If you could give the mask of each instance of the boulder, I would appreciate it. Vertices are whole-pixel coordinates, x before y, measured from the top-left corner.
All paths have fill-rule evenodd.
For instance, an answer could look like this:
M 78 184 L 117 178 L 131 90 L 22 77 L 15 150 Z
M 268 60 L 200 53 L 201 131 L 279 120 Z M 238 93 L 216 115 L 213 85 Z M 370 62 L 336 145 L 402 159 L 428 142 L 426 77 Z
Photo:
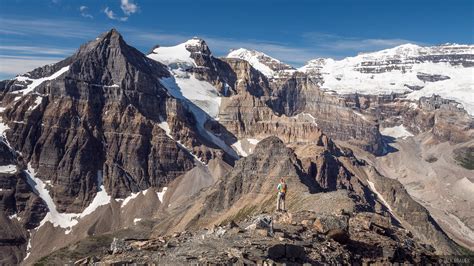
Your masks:
M 258 216 L 257 216 L 250 225 L 249 225 L 244 229 L 252 231 L 259 229 L 263 229 L 267 231 L 267 234 L 272 235 L 273 235 L 273 220 L 271 216 L 269 215 L 263 214 Z
M 317 218 L 314 223 L 312 227 L 321 233 L 326 234 L 331 230 L 335 230 L 335 229 L 344 231 L 348 231 L 348 228 L 349 216 L 335 215 L 327 214 L 329 215 L 324 215 Z

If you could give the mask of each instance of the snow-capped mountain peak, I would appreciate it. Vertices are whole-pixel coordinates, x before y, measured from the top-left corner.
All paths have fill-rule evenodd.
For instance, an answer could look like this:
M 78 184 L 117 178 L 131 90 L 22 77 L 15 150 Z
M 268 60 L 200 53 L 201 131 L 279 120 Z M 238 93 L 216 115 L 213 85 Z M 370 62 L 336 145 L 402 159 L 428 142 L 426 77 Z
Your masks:
M 461 103 L 466 111 L 472 115 L 474 114 L 474 102 L 471 97 L 474 92 L 474 81 L 472 77 L 474 73 L 474 45 L 446 44 L 426 47 L 408 43 L 392 48 L 370 53 L 366 53 L 340 60 L 326 59 L 317 59 L 311 60 L 304 66 L 298 69 L 318 79 L 323 89 L 334 91 L 340 94 L 349 94 L 356 93 L 376 95 L 396 93 L 401 94 L 407 94 L 407 98 L 415 100 L 424 96 L 429 97 L 435 94 Z
M 166 65 L 172 69 L 180 69 L 184 70 L 197 66 L 194 60 L 191 56 L 192 53 L 199 53 L 207 55 L 212 55 L 205 41 L 197 37 L 192 38 L 180 44 L 173 46 L 163 47 L 165 46 L 156 46 L 147 57 L 160 62 Z
M 248 61 L 252 66 L 263 74 L 268 77 L 273 77 L 279 73 L 277 72 L 288 71 L 292 71 L 295 69 L 289 65 L 284 63 L 279 60 L 272 57 L 262 52 L 254 50 L 251 50 L 243 48 L 239 48 L 230 52 L 227 56 L 227 58 L 233 58 L 242 59 Z

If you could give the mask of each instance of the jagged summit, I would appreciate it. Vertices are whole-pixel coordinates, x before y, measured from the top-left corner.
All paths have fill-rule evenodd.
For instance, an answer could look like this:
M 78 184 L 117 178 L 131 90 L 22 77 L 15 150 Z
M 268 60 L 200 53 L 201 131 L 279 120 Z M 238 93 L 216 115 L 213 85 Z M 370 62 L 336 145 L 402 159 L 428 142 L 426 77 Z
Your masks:
M 318 79 L 323 89 L 337 92 L 339 94 L 346 94 L 357 93 L 373 95 L 388 95 L 393 93 L 406 94 L 408 99 L 417 100 L 423 97 L 430 97 L 434 94 L 459 102 L 468 113 L 474 114 L 474 103 L 471 96 L 474 86 L 472 74 L 474 51 L 474 45 L 453 45 L 425 46 L 408 43 L 396 47 L 374 52 L 361 54 L 339 60 L 327 59 L 319 59 L 311 60 L 298 70 Z
M 275 76 L 278 72 L 290 70 L 291 71 L 295 69 L 289 65 L 284 63 L 279 60 L 272 57 L 262 52 L 254 50 L 250 50 L 245 48 L 240 48 L 230 52 L 226 57 L 229 58 L 235 58 L 242 59 L 247 61 L 256 69 L 263 73 L 266 77 L 271 77 Z

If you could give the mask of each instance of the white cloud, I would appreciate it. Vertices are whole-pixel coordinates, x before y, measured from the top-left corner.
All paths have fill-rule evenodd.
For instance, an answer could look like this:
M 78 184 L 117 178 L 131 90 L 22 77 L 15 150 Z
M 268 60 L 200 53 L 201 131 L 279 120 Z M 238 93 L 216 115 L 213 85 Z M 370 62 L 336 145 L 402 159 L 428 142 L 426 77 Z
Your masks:
M 127 21 L 128 19 L 128 17 L 119 17 L 108 7 L 106 7 L 104 11 L 104 12 L 109 19 L 121 21 Z
M 8 45 L 0 45 L 0 53 L 11 52 L 9 53 L 20 54 L 28 54 L 55 55 L 69 55 L 73 53 L 75 51 L 72 49 L 57 48 L 51 47 L 46 47 L 30 46 Z
M 121 0 L 121 8 L 125 15 L 129 16 L 137 12 L 139 7 L 132 1 L 134 0 L 128 1 L 130 0 Z
M 113 10 L 108 7 L 105 8 L 104 12 L 109 19 L 121 21 L 127 21 L 130 16 L 135 13 L 139 11 L 139 6 L 132 1 L 134 0 L 121 0 L 121 4 L 120 6 L 124 14 L 124 16 L 122 17 L 118 16 Z
M 86 6 L 80 6 L 80 8 L 79 8 L 81 16 L 83 17 L 92 19 L 94 17 L 89 13 L 88 12 L 88 7 Z
M 8 78 L 12 78 L 17 75 L 25 73 L 34 69 L 45 65 L 54 63 L 58 62 L 62 60 L 62 58 L 54 57 L 49 57 L 27 56 L 14 56 L 0 55 L 0 61 L 2 62 L 0 65 L 0 79 Z
M 390 38 L 386 39 L 382 38 L 366 38 L 347 36 L 343 36 L 335 34 L 322 33 L 318 32 L 309 32 L 302 35 L 303 39 L 310 45 L 320 50 L 336 52 L 368 52 L 391 48 L 403 44 L 410 43 L 414 43 L 423 45 L 424 44 L 416 41 L 399 38 Z
M 44 36 L 86 39 L 91 38 L 91 36 L 95 36 L 99 34 L 101 30 L 96 27 L 80 22 L 72 20 L 37 19 L 27 18 L 13 18 L 0 17 L 0 32 L 11 35 Z

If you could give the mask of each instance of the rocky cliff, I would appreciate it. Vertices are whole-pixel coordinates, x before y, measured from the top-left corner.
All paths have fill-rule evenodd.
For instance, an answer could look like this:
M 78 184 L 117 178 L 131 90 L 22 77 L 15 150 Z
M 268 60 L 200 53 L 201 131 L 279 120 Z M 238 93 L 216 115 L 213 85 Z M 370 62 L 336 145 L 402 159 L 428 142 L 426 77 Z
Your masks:
M 422 206 L 413 200 L 398 181 L 388 180 L 373 167 L 373 163 L 358 159 L 347 146 L 362 150 L 364 155 L 383 155 L 390 151 L 388 133 L 402 129 L 403 137 L 429 132 L 438 142 L 447 141 L 461 145 L 473 137 L 472 118 L 463 103 L 437 96 L 415 98 L 403 93 L 385 95 L 352 93 L 336 94 L 324 87 L 324 68 L 298 70 L 259 52 L 235 52 L 233 56 L 216 58 L 203 39 L 194 38 L 174 47 L 156 47 L 146 56 L 126 43 L 116 30 L 111 30 L 84 45 L 72 56 L 56 64 L 45 66 L 0 83 L 0 174 L 1 222 L 7 230 L 1 232 L 2 250 L 11 255 L 0 257 L 4 263 L 33 263 L 57 249 L 84 242 L 91 253 L 90 242 L 109 245 L 112 239 L 136 233 L 151 243 L 173 232 L 191 231 L 190 236 L 200 237 L 200 230 L 232 221 L 245 225 L 251 217 L 273 212 L 275 199 L 274 189 L 279 177 L 287 178 L 290 189 L 287 206 L 299 218 L 294 221 L 303 228 L 292 238 L 312 241 L 304 235 L 313 233 L 337 246 L 337 253 L 328 253 L 318 243 L 311 247 L 272 237 L 262 244 L 266 257 L 279 256 L 270 251 L 279 247 L 275 240 L 294 246 L 307 255 L 293 259 L 309 262 L 325 257 L 327 262 L 351 262 L 341 254 L 351 254 L 358 262 L 375 259 L 386 261 L 406 260 L 416 262 L 420 254 L 452 254 L 460 251 Z M 452 82 L 457 76 L 420 71 L 416 78 L 426 83 Z M 292 217 L 270 214 L 288 232 Z M 383 246 L 382 250 L 364 258 L 368 246 Z M 341 222 L 353 223 L 336 232 L 326 229 Z M 455 67 L 468 67 L 460 56 L 450 64 Z M 398 237 L 415 245 L 397 246 L 393 239 Z M 386 227 L 382 230 L 363 225 L 375 221 Z M 427 59 L 421 63 L 439 63 L 440 59 Z M 166 241 L 183 240 L 176 236 L 167 236 Z M 394 250 L 410 255 L 395 257 Z M 402 69 L 386 67 L 383 73 Z M 358 69 L 361 74 L 377 74 Z M 389 259 L 382 254 L 392 252 Z M 135 249 L 126 245 L 126 252 Z M 373 235 L 369 242 L 363 239 Z M 113 246 L 121 245 L 118 239 Z

